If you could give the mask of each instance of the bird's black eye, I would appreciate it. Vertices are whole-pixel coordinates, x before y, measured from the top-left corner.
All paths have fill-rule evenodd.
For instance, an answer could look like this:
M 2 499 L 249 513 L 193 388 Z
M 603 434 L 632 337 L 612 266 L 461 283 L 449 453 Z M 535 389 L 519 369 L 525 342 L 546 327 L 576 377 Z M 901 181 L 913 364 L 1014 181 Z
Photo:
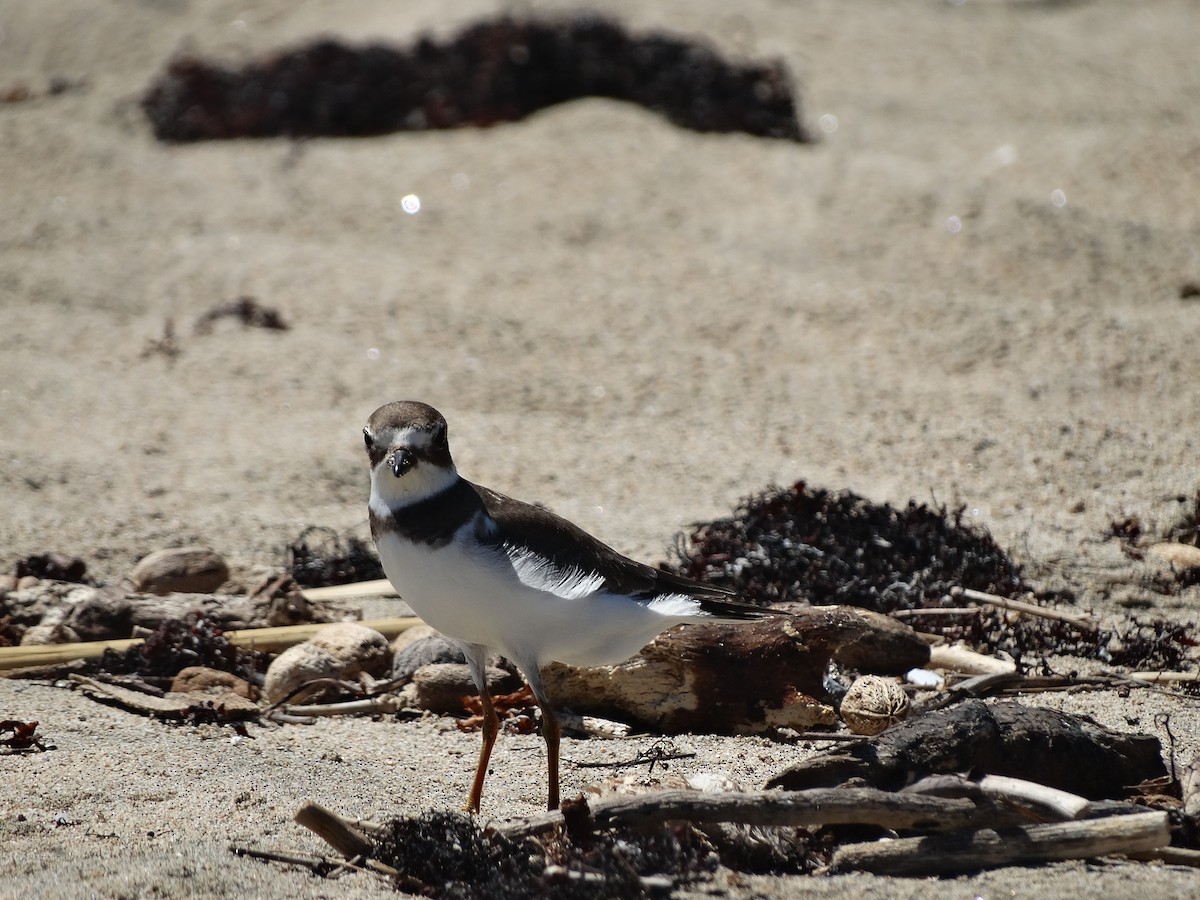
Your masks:
M 364 443 L 366 448 L 370 450 L 373 442 L 372 437 L 368 429 L 364 427 L 363 432 Z

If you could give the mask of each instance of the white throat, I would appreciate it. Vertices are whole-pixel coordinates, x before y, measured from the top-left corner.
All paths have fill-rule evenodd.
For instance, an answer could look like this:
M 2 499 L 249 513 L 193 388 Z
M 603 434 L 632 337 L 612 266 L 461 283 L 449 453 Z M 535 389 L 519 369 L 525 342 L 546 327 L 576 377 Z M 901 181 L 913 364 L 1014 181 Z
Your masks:
M 454 484 L 459 476 L 453 464 L 447 468 L 434 466 L 426 462 L 420 463 L 400 477 L 394 476 L 385 459 L 372 470 L 370 506 L 381 514 L 391 509 L 402 508 L 413 505 L 440 493 Z

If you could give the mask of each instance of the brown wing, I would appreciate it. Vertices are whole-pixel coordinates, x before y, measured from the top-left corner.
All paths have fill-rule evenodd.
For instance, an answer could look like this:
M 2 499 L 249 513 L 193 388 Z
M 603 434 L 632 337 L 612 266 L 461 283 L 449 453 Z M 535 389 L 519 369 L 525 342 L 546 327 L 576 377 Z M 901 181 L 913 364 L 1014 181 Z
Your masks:
M 733 619 L 754 619 L 770 615 L 765 611 L 733 600 L 737 594 L 725 588 L 693 581 L 629 559 L 567 520 L 543 508 L 514 499 L 482 486 L 474 485 L 488 513 L 501 528 L 497 541 L 504 541 L 506 533 L 520 533 L 537 543 L 539 550 L 546 553 L 556 567 L 563 569 L 575 568 L 586 573 L 594 572 L 602 576 L 609 590 L 648 600 L 663 594 L 685 594 L 700 600 L 702 612 L 718 618 Z

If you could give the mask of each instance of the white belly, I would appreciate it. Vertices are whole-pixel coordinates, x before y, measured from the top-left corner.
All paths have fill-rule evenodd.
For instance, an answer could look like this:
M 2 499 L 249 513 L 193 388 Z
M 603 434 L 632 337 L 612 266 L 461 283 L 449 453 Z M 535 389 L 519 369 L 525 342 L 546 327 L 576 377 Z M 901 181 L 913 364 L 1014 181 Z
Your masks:
M 475 544 L 462 541 L 463 531 L 456 539 L 438 549 L 417 545 L 392 533 L 381 534 L 378 548 L 385 572 L 400 595 L 425 622 L 442 633 L 460 641 L 493 648 L 523 667 L 556 661 L 583 666 L 618 663 L 630 657 L 662 631 L 692 617 L 665 615 L 633 600 L 601 590 L 575 596 L 561 585 L 541 586 L 503 554 L 474 550 Z

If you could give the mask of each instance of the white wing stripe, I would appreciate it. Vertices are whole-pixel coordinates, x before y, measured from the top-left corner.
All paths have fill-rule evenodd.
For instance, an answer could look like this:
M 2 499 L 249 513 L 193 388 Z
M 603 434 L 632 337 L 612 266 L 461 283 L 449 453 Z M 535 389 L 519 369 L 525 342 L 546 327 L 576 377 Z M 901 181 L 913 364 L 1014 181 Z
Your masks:
M 527 549 L 509 546 L 507 552 L 516 574 L 521 583 L 533 589 L 546 592 L 568 600 L 577 600 L 596 593 L 604 584 L 603 576 L 597 573 L 587 573 L 576 567 L 561 569 L 555 567 L 546 559 Z

